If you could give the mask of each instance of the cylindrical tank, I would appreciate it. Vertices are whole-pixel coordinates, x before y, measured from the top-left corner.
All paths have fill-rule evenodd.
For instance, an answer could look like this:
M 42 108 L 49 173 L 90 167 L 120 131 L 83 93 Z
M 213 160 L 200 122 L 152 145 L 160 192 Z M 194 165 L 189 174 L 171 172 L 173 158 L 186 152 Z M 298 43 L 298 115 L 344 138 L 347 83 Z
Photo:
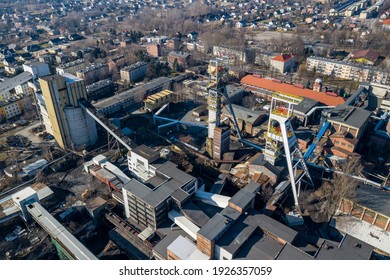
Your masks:
M 65 107 L 64 110 L 67 121 L 68 126 L 71 139 L 73 144 L 76 149 L 79 147 L 86 145 L 87 146 L 92 145 L 96 143 L 98 139 L 95 120 L 85 113 L 85 111 L 80 107 Z

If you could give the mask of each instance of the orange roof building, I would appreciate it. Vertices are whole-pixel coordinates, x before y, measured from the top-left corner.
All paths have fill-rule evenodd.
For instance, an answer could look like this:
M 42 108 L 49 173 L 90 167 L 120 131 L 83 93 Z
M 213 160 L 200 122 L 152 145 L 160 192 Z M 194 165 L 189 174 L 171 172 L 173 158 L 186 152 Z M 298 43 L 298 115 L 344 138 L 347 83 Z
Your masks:
M 248 75 L 241 79 L 241 84 L 244 86 L 256 89 L 263 89 L 274 92 L 280 92 L 300 96 L 305 98 L 309 98 L 317 101 L 328 106 L 336 106 L 342 104 L 346 101 L 341 97 L 337 96 L 331 96 L 324 93 L 315 91 L 308 89 L 300 88 L 289 84 L 281 83 L 276 82 L 270 79 L 261 78 L 253 75 Z
M 280 61 L 281 62 L 285 62 L 295 57 L 294 55 L 288 54 L 282 54 L 278 55 L 272 58 L 272 60 Z
M 281 54 L 272 58 L 270 62 L 270 65 L 274 68 L 281 73 L 290 72 L 291 70 L 295 65 L 296 60 L 296 56 L 292 54 Z

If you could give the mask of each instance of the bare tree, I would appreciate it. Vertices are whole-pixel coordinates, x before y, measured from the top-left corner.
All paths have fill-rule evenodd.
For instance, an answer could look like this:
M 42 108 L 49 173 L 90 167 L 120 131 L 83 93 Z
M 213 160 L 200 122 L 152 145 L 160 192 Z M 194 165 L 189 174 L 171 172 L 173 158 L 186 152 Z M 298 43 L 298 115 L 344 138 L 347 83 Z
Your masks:
M 319 190 L 318 196 L 324 200 L 323 211 L 330 216 L 334 215 L 339 205 L 341 199 L 344 198 L 352 200 L 354 199 L 356 192 L 356 188 L 358 184 L 357 180 L 347 175 L 348 174 L 359 174 L 362 169 L 359 158 L 349 158 L 345 164 L 340 165 L 340 171 L 343 173 L 334 173 L 332 181 L 327 181 L 323 183 Z

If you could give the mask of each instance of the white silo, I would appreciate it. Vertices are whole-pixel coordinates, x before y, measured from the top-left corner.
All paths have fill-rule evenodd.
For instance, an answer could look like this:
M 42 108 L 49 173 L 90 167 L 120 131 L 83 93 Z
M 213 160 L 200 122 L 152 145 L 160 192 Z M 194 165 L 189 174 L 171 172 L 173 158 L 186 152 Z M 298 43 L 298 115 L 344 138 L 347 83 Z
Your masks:
M 95 144 L 98 139 L 95 120 L 87 114 L 85 112 L 81 107 L 65 107 L 64 110 L 67 122 L 72 143 L 75 149 L 85 146 L 89 146 Z

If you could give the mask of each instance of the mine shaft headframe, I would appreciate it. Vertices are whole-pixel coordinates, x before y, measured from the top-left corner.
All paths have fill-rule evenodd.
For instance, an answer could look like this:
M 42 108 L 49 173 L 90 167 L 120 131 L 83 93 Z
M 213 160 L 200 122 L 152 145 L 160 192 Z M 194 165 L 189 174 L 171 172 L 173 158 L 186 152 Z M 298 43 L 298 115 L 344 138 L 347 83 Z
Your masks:
M 270 118 L 274 118 L 278 119 L 280 118 L 287 119 L 291 117 L 293 112 L 293 107 L 298 104 L 304 100 L 302 97 L 290 94 L 288 94 L 281 92 L 274 92 L 272 95 L 271 106 L 270 110 L 271 114 Z
M 219 58 L 217 58 L 209 61 L 208 69 L 210 80 L 211 82 L 216 81 L 212 86 L 218 86 L 218 85 L 221 81 L 222 76 L 227 73 L 228 69 L 228 67 L 226 63 L 223 59 Z M 211 83 L 210 85 L 207 87 L 210 87 Z
M 271 97 L 277 100 L 290 103 L 294 105 L 296 105 L 303 101 L 304 99 L 305 98 L 296 95 L 284 93 L 279 91 L 278 92 L 274 92 Z

